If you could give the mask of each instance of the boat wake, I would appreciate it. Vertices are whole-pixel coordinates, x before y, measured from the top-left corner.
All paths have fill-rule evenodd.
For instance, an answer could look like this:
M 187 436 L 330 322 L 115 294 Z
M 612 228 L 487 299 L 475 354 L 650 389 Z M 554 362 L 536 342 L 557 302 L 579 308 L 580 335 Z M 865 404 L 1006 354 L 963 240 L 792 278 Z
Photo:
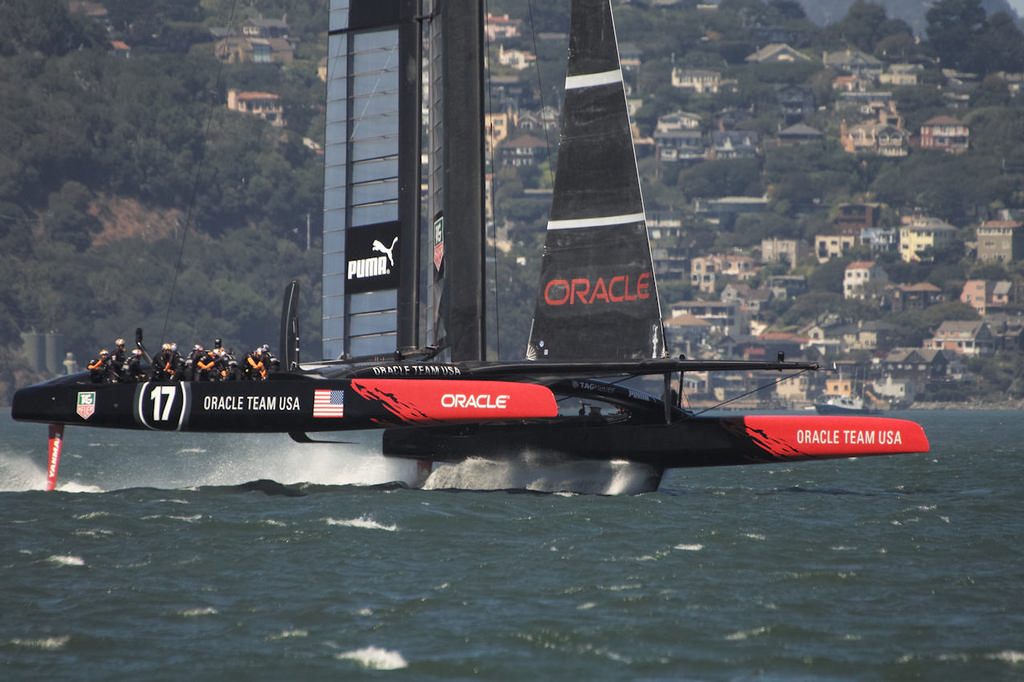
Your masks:
M 457 464 L 438 465 L 422 486 L 425 490 L 457 489 L 462 490 L 518 490 L 551 493 L 565 492 L 582 494 L 621 495 L 637 494 L 657 490 L 660 473 L 650 466 L 627 461 L 545 461 L 541 458 L 526 457 L 516 460 L 495 461 L 482 458 L 470 458 Z

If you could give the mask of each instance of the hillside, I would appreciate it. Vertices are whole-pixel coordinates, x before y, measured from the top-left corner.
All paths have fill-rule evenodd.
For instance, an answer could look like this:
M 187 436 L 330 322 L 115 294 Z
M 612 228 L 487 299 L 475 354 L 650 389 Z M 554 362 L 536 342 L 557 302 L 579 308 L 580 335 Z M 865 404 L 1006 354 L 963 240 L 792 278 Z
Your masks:
M 28 373 L 20 334 L 55 332 L 80 365 L 114 340 L 145 328 L 147 343 L 208 344 L 217 336 L 240 353 L 277 339 L 281 290 L 292 277 L 303 282 L 303 357 L 319 358 L 320 217 L 323 211 L 324 84 L 317 71 L 325 52 L 326 0 L 254 0 L 240 8 L 227 0 L 115 0 L 89 5 L 106 13 L 71 12 L 65 0 L 9 0 L 0 6 L 0 316 L 0 403 L 18 386 L 43 375 Z M 912 264 L 891 253 L 878 257 L 894 283 L 932 283 L 946 298 L 940 307 L 897 314 L 868 302 L 843 300 L 843 267 L 869 253 L 856 250 L 825 263 L 812 259 L 760 268 L 755 285 L 776 274 L 804 277 L 811 291 L 767 305 L 756 322 L 771 329 L 798 330 L 833 313 L 842 321 L 883 321 L 897 326 L 891 344 L 921 344 L 944 320 L 977 315 L 954 302 L 965 281 L 976 278 L 1021 282 L 1018 263 L 984 264 L 967 255 L 979 222 L 1024 209 L 1024 100 L 1010 75 L 1024 71 L 1024 40 L 1014 25 L 986 18 L 963 35 L 957 12 L 977 12 L 980 0 L 942 0 L 930 39 L 915 41 L 905 21 L 891 20 L 881 5 L 859 3 L 822 28 L 793 1 L 724 0 L 716 11 L 687 2 L 668 5 L 638 2 L 615 5 L 620 39 L 638 47 L 637 65 L 629 67 L 647 209 L 679 225 L 655 247 L 689 261 L 705 253 L 753 253 L 765 238 L 809 241 L 833 230 L 842 205 L 876 203 L 886 228 L 915 211 L 948 222 L 957 233 L 950 243 Z M 920 82 L 893 88 L 890 94 L 905 130 L 917 130 L 929 119 L 953 112 L 971 127 L 970 149 L 961 155 L 913 148 L 900 159 L 845 151 L 840 143 L 842 126 L 854 123 L 833 83 L 843 72 L 820 62 L 822 54 L 856 50 L 889 64 L 903 61 L 921 67 Z M 502 250 L 496 252 L 502 357 L 521 356 L 535 286 L 537 244 L 545 219 L 554 152 L 541 165 L 516 168 L 495 164 L 494 202 Z M 503 48 L 537 52 L 535 70 L 522 76 L 518 95 L 494 86 L 490 106 L 531 114 L 557 104 L 564 70 L 566 6 L 527 6 L 525 0 L 494 0 L 487 11 L 535 21 L 534 32 L 504 41 Z M 738 130 L 758 137 L 757 151 L 747 158 L 711 158 L 691 165 L 662 160 L 653 139 L 665 117 L 680 111 L 694 114 L 708 145 Z M 815 103 L 799 121 L 823 134 L 817 147 L 776 144 L 786 121 L 777 93 L 790 89 L 807 92 Z M 256 64 L 232 38 L 245 23 L 255 29 L 289 36 L 272 61 Z M 734 195 L 765 198 L 767 210 L 722 223 L 698 207 Z M 675 69 L 715 69 L 728 86 L 713 94 L 696 94 L 671 85 Z M 780 35 L 791 36 L 807 63 L 759 64 L 746 59 Z M 268 119 L 228 109 L 229 91 L 257 93 L 279 107 Z M 693 299 L 698 291 L 677 272 L 661 281 L 665 306 Z M 973 368 L 995 391 L 1017 386 L 1003 361 Z M 944 74 L 939 63 L 972 72 L 967 80 Z M 519 78 L 499 65 L 494 44 L 493 74 Z
M 919 0 L 882 0 L 876 4 L 884 8 L 888 17 L 906 22 L 914 31 L 915 35 L 926 37 L 926 13 L 935 3 Z M 808 18 L 820 26 L 824 26 L 835 22 L 846 15 L 856 0 L 801 0 L 801 4 Z M 1005 12 L 1017 18 L 1017 13 L 1007 0 L 984 0 L 981 5 L 990 16 L 998 12 Z

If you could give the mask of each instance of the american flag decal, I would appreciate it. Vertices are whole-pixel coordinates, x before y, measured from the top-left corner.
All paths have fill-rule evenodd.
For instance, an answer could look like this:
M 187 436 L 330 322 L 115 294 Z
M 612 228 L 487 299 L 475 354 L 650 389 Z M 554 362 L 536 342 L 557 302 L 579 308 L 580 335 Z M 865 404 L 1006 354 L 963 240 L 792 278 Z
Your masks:
M 338 389 L 317 389 L 314 391 L 313 414 L 313 418 L 340 418 L 344 416 L 344 390 Z

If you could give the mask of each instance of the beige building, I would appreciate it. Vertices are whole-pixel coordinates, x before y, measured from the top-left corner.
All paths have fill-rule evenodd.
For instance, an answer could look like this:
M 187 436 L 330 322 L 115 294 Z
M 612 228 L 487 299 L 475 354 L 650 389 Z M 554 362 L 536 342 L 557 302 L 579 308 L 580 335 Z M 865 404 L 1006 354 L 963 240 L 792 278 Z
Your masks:
M 917 262 L 928 256 L 924 253 L 929 249 L 935 249 L 947 246 L 951 243 L 956 235 L 956 228 L 936 218 L 926 217 L 918 217 L 900 228 L 900 258 L 906 262 Z
M 1024 225 L 1017 221 L 987 221 L 977 228 L 977 258 L 981 261 L 1002 263 L 1021 259 L 1024 255 Z
M 264 92 L 240 92 L 231 88 L 228 92 L 227 107 L 232 110 L 258 117 L 269 122 L 275 127 L 284 127 L 286 123 L 283 117 L 283 109 L 278 95 Z
M 833 258 L 841 257 L 845 254 L 847 250 L 855 246 L 857 239 L 854 235 L 847 234 L 843 235 L 815 235 L 815 254 L 819 262 L 823 263 Z
M 871 285 L 879 285 L 879 289 L 888 282 L 887 274 L 876 262 L 858 261 L 849 264 L 845 269 L 843 286 L 844 292 L 844 298 L 872 299 L 876 297 L 877 292 L 873 292 Z

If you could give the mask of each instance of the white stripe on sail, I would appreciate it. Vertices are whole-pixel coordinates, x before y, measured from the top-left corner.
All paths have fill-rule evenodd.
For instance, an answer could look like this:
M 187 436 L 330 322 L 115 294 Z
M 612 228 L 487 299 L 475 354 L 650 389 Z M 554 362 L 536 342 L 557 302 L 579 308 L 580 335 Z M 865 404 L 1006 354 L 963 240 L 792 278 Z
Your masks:
M 547 230 L 585 228 L 611 226 L 644 222 L 645 216 L 643 212 L 637 213 L 614 216 L 580 219 L 573 219 L 549 221 L 547 225 Z
M 615 69 L 615 70 L 597 73 L 572 76 L 567 76 L 565 84 L 565 89 L 567 90 L 619 83 L 623 81 L 621 69 Z

